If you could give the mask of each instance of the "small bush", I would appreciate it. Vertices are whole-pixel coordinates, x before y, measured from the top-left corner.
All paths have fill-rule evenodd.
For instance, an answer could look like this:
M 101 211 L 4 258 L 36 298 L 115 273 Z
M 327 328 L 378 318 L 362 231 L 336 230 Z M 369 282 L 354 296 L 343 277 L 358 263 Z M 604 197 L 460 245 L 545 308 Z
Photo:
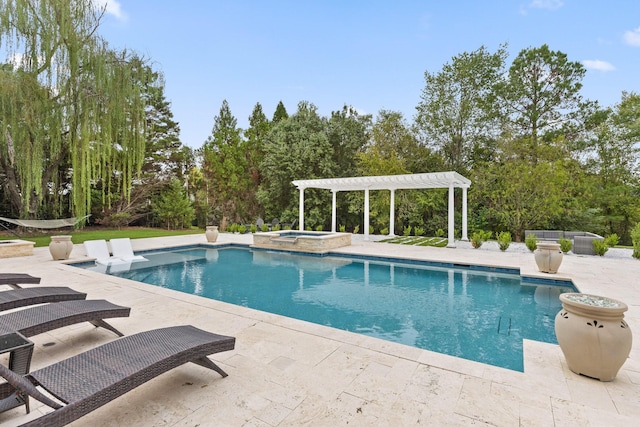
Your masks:
M 237 226 L 237 230 L 239 234 L 243 234 L 246 233 L 247 229 L 247 227 L 245 225 L 241 224 Z
M 315 231 L 323 231 L 323 227 L 322 225 L 318 225 L 315 227 Z
M 341 232 L 345 232 L 346 230 L 346 226 L 344 225 L 339 225 L 339 231 Z
M 404 227 L 403 232 L 403 236 L 410 236 L 411 234 L 412 227 L 410 225 L 406 227 Z
M 384 228 L 380 230 L 380 234 L 383 235 L 388 235 L 389 233 L 389 232 L 388 228 Z
M 506 251 L 510 245 L 511 241 L 512 241 L 510 232 L 503 232 L 497 233 L 496 237 L 501 251 Z
M 280 224 L 277 224 L 272 226 L 272 231 L 280 231 L 281 229 L 281 228 Z
M 631 235 L 633 246 L 633 252 L 632 256 L 637 259 L 640 259 L 640 223 L 639 223 L 632 229 L 631 234 Z
M 608 236 L 604 239 L 604 242 L 609 248 L 614 247 L 619 243 L 619 236 L 615 233 Z
M 258 228 L 257 229 L 257 225 L 253 224 L 251 224 L 249 228 L 249 229 L 252 234 L 256 233 Z
M 525 243 L 527 248 L 532 252 L 533 252 L 537 249 L 537 245 L 538 239 L 535 234 L 530 234 L 525 237 Z
M 439 228 L 435 233 L 436 237 L 443 237 L 445 233 L 443 229 L 441 228 Z
M 605 241 L 603 240 L 593 240 L 593 247 L 596 254 L 600 256 L 604 256 L 606 252 L 607 252 L 609 248 Z
M 487 231 L 480 230 L 473 233 L 471 239 L 471 243 L 473 247 L 477 249 L 481 247 L 483 243 L 491 237 L 492 233 L 488 231 Z
M 414 235 L 416 236 L 420 236 L 424 235 L 424 228 L 416 226 L 415 228 L 414 226 Z
M 359 225 L 356 225 L 353 230 L 353 234 L 358 234 L 359 232 Z
M 374 228 L 373 226 L 369 226 L 369 234 L 374 234 Z
M 261 227 L 261 231 L 263 232 L 267 232 L 268 230 L 268 224 L 262 224 Z
M 234 233 L 238 231 L 238 226 L 240 226 L 236 223 L 231 223 L 233 224 L 229 225 L 228 230 L 230 233 Z
M 566 254 L 567 253 L 572 250 L 572 242 L 570 239 L 562 238 L 559 240 L 560 247 L 562 252 Z

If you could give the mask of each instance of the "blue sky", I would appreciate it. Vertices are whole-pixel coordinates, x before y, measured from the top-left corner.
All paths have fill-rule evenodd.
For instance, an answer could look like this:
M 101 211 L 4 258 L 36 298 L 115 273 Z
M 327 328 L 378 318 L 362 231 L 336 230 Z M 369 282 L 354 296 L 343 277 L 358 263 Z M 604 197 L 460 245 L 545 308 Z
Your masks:
M 376 115 L 382 109 L 398 111 L 411 123 L 424 85 L 424 71 L 437 72 L 455 55 L 476 50 L 484 44 L 492 53 L 503 43 L 508 43 L 508 65 L 522 49 L 548 44 L 551 49 L 567 53 L 569 60 L 582 62 L 587 69 L 582 95 L 609 107 L 619 102 L 623 91 L 640 93 L 640 0 L 447 0 L 398 1 L 354 0 L 293 1 L 191 0 L 94 0 L 107 4 L 108 10 L 99 31 L 113 48 L 134 50 L 152 60 L 155 68 L 165 74 L 166 95 L 181 129 L 181 139 L 184 144 L 199 149 L 210 134 L 223 100 L 227 100 L 239 127 L 246 128 L 255 103 L 260 102 L 269 120 L 281 99 L 289 113 L 295 113 L 299 101 L 309 101 L 317 106 L 320 114 L 327 116 L 347 103 L 363 113 Z

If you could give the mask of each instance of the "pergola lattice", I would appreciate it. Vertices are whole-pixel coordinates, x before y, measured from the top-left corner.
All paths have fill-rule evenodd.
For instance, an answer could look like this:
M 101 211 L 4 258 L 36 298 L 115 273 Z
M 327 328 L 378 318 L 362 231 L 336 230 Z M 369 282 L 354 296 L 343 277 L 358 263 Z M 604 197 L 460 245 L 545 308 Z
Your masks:
M 304 189 L 309 188 L 329 189 L 333 194 L 332 209 L 332 232 L 336 232 L 336 194 L 340 191 L 365 191 L 364 210 L 364 235 L 367 241 L 369 237 L 369 190 L 390 190 L 390 216 L 389 235 L 394 237 L 395 207 L 395 190 L 406 189 L 449 188 L 448 213 L 448 247 L 455 247 L 454 238 L 454 188 L 462 188 L 462 240 L 468 240 L 467 221 L 467 190 L 471 184 L 470 180 L 455 172 L 444 172 L 382 176 L 355 177 L 301 180 L 291 182 L 300 190 L 299 223 L 299 229 L 304 231 Z

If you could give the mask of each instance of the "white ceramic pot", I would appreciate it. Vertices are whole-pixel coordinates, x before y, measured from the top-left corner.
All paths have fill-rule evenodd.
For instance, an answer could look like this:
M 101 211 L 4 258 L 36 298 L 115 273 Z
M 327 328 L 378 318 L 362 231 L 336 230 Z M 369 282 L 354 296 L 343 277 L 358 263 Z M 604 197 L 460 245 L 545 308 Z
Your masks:
M 563 308 L 555 317 L 555 330 L 558 342 L 565 357 L 569 369 L 575 373 L 603 381 L 610 381 L 614 379 L 617 373 L 627 359 L 632 347 L 632 334 L 628 325 L 624 320 L 624 313 L 628 308 L 626 304 L 620 301 L 609 298 L 594 295 L 577 293 L 567 293 L 559 295 Z
M 219 234 L 218 227 L 219 226 L 207 226 L 206 229 L 205 234 L 208 242 L 216 242 L 217 239 Z
M 53 260 L 64 260 L 68 259 L 73 248 L 73 244 L 71 238 L 73 237 L 69 235 L 62 235 L 60 236 L 52 236 L 51 241 L 49 246 L 49 250 Z
M 560 244 L 552 242 L 539 242 L 534 253 L 535 260 L 538 267 L 539 271 L 547 273 L 556 273 L 563 259 L 563 254 L 560 248 Z

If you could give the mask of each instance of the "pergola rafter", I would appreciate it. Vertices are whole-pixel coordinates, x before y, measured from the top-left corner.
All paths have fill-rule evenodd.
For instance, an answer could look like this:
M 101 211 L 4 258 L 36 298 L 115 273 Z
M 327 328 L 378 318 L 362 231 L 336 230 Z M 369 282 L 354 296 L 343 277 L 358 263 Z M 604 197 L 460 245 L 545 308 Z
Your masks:
M 332 209 L 332 231 L 336 232 L 336 194 L 340 191 L 365 191 L 364 210 L 365 214 L 364 221 L 364 236 L 367 241 L 369 237 L 369 190 L 390 190 L 390 236 L 394 236 L 395 208 L 395 190 L 406 189 L 449 188 L 448 223 L 448 247 L 455 247 L 454 238 L 454 188 L 462 188 L 462 240 L 468 240 L 467 223 L 467 189 L 471 186 L 471 181 L 454 171 L 445 172 L 381 176 L 356 177 L 298 180 L 291 182 L 300 190 L 299 224 L 300 230 L 304 230 L 304 189 L 309 188 L 329 189 L 333 194 Z

